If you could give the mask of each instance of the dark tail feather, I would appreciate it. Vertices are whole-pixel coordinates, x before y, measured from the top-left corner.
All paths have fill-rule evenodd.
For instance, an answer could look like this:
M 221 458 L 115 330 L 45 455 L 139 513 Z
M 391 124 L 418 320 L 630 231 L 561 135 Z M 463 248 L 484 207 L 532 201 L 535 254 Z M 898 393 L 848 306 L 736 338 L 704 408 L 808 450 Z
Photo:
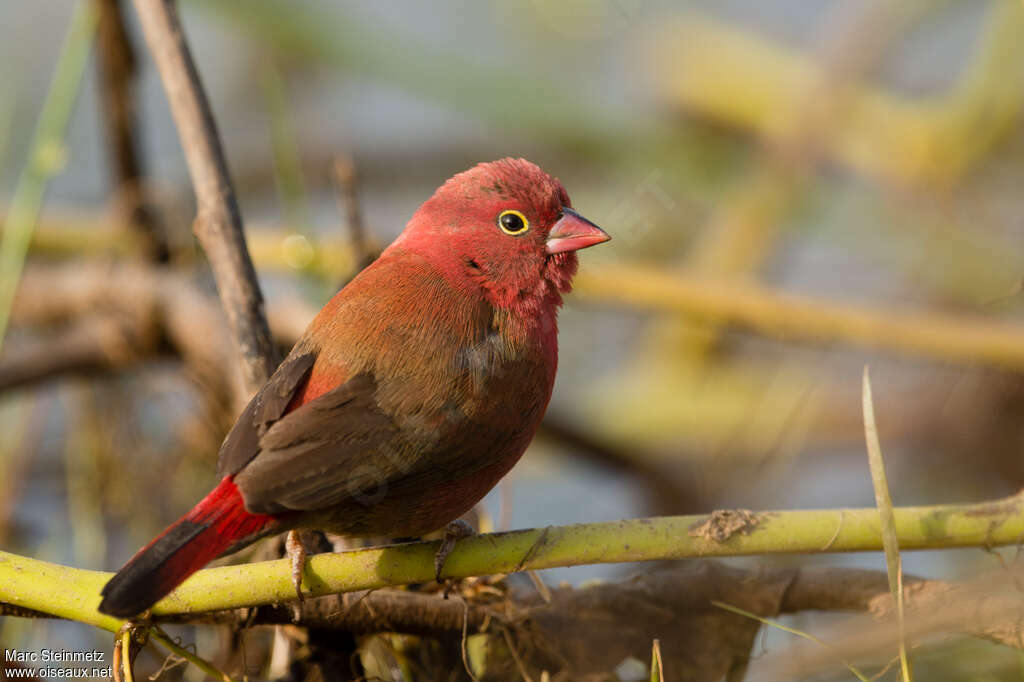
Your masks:
M 103 588 L 99 611 L 115 616 L 125 618 L 139 614 L 168 594 L 188 577 L 229 548 L 238 548 L 262 536 L 276 522 L 272 516 L 247 513 L 240 493 L 230 477 L 226 478 L 192 510 L 137 553 Z

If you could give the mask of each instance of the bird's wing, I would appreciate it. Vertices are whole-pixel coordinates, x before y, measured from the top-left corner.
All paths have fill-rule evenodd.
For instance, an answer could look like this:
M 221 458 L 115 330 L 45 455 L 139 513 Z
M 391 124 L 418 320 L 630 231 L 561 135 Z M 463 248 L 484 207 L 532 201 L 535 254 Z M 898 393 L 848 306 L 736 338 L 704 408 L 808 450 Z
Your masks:
M 293 398 L 308 377 L 317 358 L 314 352 L 292 353 L 284 360 L 267 382 L 251 400 L 223 442 L 218 455 L 218 479 L 226 475 L 236 474 L 260 452 L 260 438 L 284 413 Z
M 392 418 L 381 410 L 376 400 L 377 383 L 370 373 L 356 375 L 340 386 L 292 410 L 271 425 L 259 439 L 259 453 L 233 479 L 243 494 L 248 510 L 258 513 L 279 513 L 290 511 L 324 509 L 350 499 L 370 494 L 404 474 L 412 464 L 396 445 L 400 438 L 399 429 Z

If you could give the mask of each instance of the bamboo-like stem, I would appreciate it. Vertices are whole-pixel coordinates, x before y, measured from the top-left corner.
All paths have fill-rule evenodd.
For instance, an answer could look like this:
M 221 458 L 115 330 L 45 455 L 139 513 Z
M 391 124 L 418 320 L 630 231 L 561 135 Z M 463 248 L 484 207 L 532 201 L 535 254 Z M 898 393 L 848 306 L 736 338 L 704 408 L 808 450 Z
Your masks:
M 741 529 L 717 525 L 727 514 L 666 517 L 534 529 L 482 535 L 461 540 L 445 564 L 445 575 L 454 578 L 576 565 L 762 554 L 876 551 L 883 549 L 877 508 L 781 511 L 739 515 L 746 519 Z M 895 508 L 895 527 L 902 550 L 1013 545 L 1024 539 L 1024 512 L 1020 495 L 974 504 Z M 121 621 L 96 612 L 100 589 L 112 574 L 72 568 L 0 552 L 0 602 L 117 631 Z M 423 542 L 315 556 L 309 560 L 304 585 L 312 596 L 431 581 L 437 542 Z M 153 608 L 153 615 L 183 614 L 284 602 L 294 598 L 288 559 L 207 569 L 194 574 L 177 590 Z

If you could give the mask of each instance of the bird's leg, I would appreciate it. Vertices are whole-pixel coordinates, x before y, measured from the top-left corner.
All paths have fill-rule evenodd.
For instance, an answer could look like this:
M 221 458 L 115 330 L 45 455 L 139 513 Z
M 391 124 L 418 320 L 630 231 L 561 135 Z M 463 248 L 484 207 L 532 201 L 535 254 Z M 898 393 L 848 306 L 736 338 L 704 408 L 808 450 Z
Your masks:
M 303 544 L 298 530 L 289 530 L 286 536 L 285 543 L 286 553 L 291 562 L 291 575 L 298 599 L 300 603 L 304 601 L 304 597 L 302 593 L 301 583 L 307 557 L 306 549 Z
M 440 547 L 434 558 L 435 578 L 439 584 L 443 582 L 441 576 L 444 565 L 448 557 L 454 549 L 457 540 L 472 536 L 476 534 L 475 530 L 465 521 L 460 518 L 447 524 L 445 528 Z

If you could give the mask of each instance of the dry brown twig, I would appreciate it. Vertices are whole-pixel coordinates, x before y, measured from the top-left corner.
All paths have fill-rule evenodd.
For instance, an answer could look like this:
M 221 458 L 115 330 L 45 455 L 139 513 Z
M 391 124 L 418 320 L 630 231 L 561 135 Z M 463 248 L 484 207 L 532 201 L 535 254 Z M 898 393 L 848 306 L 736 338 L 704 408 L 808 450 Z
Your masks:
M 98 62 L 105 124 L 115 181 L 115 199 L 122 224 L 134 230 L 141 239 L 146 261 L 165 264 L 171 258 L 167 232 L 146 189 L 143 164 L 139 151 L 135 92 L 136 58 L 123 17 L 123 0 L 95 0 L 100 18 L 98 28 Z
M 358 195 L 358 176 L 354 160 L 350 155 L 344 154 L 336 157 L 332 165 L 332 173 L 338 195 L 339 211 L 342 216 L 354 258 L 354 267 L 350 277 L 353 277 L 375 260 L 379 255 L 378 250 L 372 246 L 366 234 L 361 206 Z

